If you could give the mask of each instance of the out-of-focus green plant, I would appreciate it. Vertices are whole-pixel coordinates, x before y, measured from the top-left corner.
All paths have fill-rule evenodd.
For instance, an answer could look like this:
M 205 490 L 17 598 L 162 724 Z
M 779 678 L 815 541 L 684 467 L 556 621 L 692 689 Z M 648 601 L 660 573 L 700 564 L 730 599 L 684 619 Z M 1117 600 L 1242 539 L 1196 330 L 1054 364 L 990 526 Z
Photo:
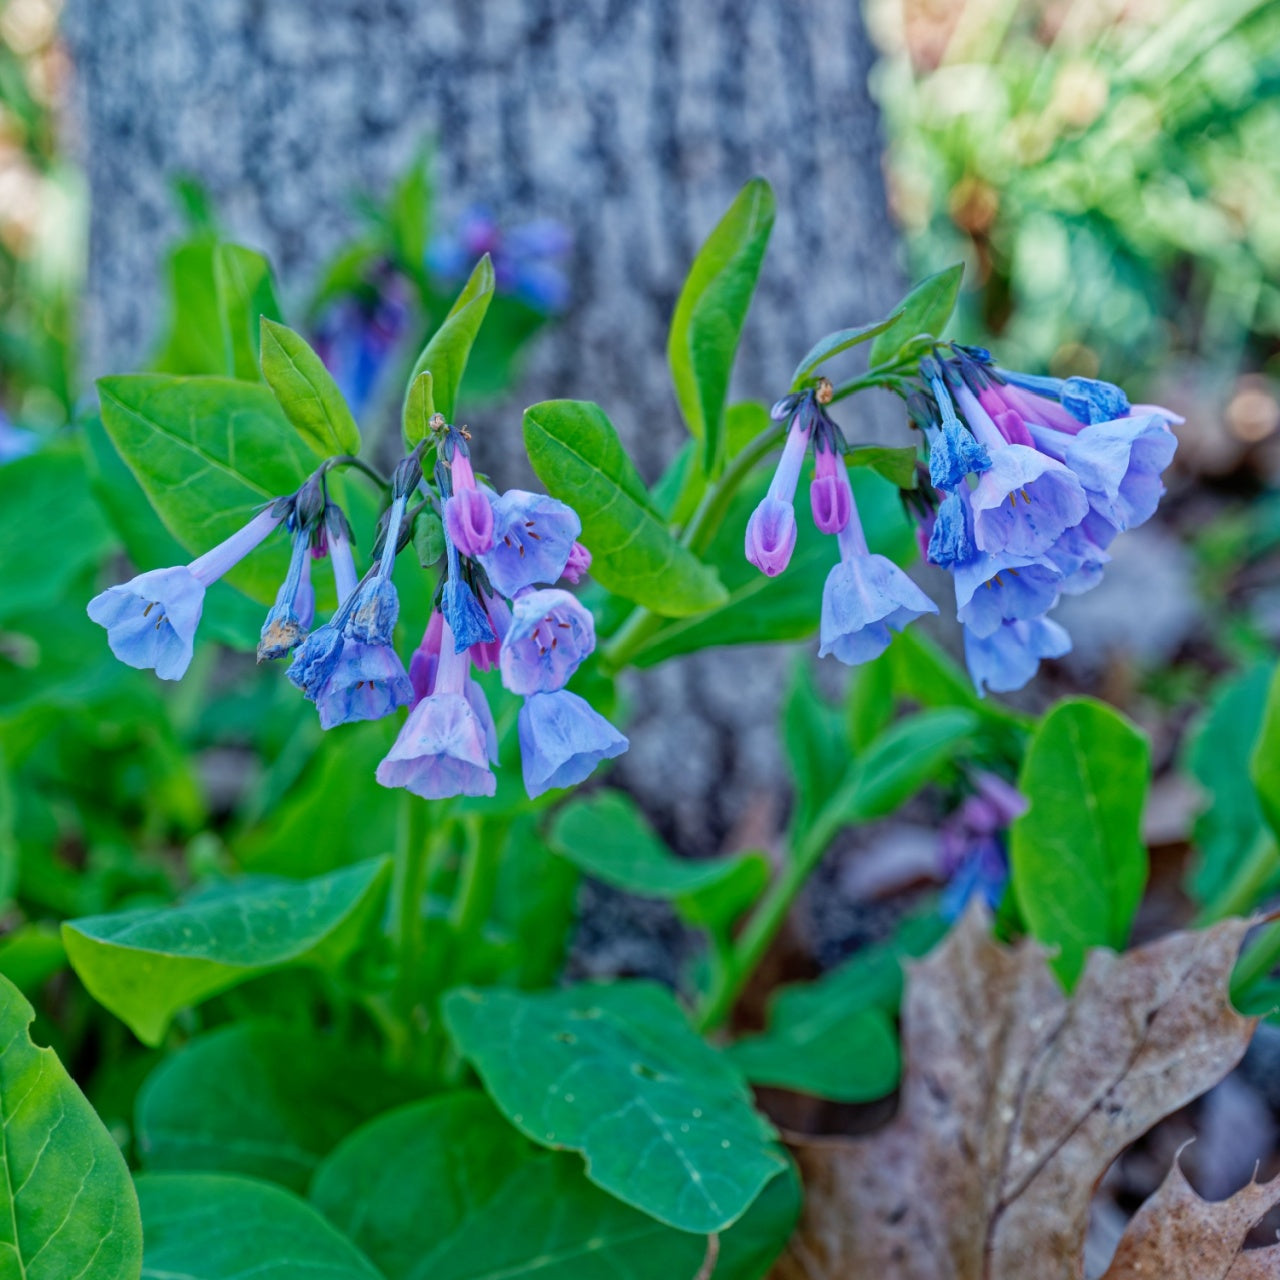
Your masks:
M 1013 363 L 1094 374 L 1101 349 L 1122 368 L 1152 368 L 1179 352 L 1233 370 L 1274 358 L 1280 327 L 1280 50 L 1280 7 L 1257 0 L 1185 0 L 1173 5 L 967 3 L 929 6 L 918 0 L 869 0 L 869 18 L 884 55 L 874 81 L 888 123 L 891 197 L 906 235 L 913 269 L 965 256 L 971 265 L 961 311 L 972 332 L 996 335 Z

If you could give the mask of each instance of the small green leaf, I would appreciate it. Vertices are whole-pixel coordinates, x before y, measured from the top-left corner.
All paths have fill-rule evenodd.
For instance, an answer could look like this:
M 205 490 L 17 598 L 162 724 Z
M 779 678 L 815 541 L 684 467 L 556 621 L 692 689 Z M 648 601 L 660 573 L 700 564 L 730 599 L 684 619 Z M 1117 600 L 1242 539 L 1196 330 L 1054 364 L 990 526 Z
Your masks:
M 703 473 L 713 477 L 719 474 L 725 455 L 723 416 L 733 362 L 775 217 L 775 200 L 767 181 L 757 177 L 747 183 L 700 249 L 679 296 L 669 334 L 668 359 L 681 413 L 693 436 L 703 442 Z
M 125 1161 L 113 1138 L 51 1049 L 35 1047 L 29 1035 L 35 1011 L 13 984 L 0 976 L 0 1122 L 3 1126 L 2 1183 L 4 1231 L 0 1233 L 0 1273 L 25 1280 L 137 1280 L 142 1261 L 142 1238 L 137 1201 Z
M 525 410 L 524 439 L 532 466 L 550 494 L 573 506 L 583 521 L 582 541 L 593 553 L 592 576 L 607 589 L 669 618 L 700 613 L 723 604 L 727 597 L 714 572 L 675 540 L 649 501 L 648 493 L 606 415 L 594 403 L 564 400 L 543 402 Z
M 744 896 L 748 906 L 768 878 L 768 863 L 757 853 L 702 860 L 681 859 L 671 852 L 647 823 L 635 803 L 621 792 L 604 790 L 565 806 L 558 814 L 552 828 L 551 842 L 558 852 L 584 872 L 613 887 L 638 895 L 675 901 L 685 918 L 710 926 L 739 913 Z
M 424 370 L 411 380 L 406 397 L 403 418 L 403 431 L 405 440 L 409 448 L 431 437 L 431 420 L 435 413 L 433 394 L 433 374 L 428 370 Z
M 453 991 L 444 1000 L 444 1019 L 460 1053 L 472 1063 L 498 1107 L 518 1129 L 539 1144 L 578 1151 L 587 1159 L 587 1177 L 610 1194 L 681 1231 L 718 1233 L 740 1218 L 768 1182 L 788 1166 L 768 1125 L 751 1107 L 750 1093 L 739 1075 L 693 1031 L 669 992 L 651 983 L 630 982 L 532 994 L 497 989 Z
M 171 533 L 193 556 L 203 553 L 247 523 L 269 500 L 295 491 L 315 466 L 315 456 L 285 418 L 269 388 L 262 385 L 209 377 L 180 378 L 161 375 L 127 375 L 98 380 L 105 430 Z M 289 551 L 285 538 L 272 539 L 228 574 L 228 581 L 262 604 L 271 604 L 285 573 Z
M 341 392 L 320 358 L 302 337 L 287 327 L 264 316 L 261 322 L 261 363 L 263 374 L 286 416 L 320 457 L 358 454 L 361 444 L 359 429 Z
M 263 317 L 278 321 L 282 318 L 275 292 L 270 265 L 265 257 L 253 250 L 234 244 L 218 244 L 213 258 L 217 292 L 230 358 L 230 373 L 234 378 L 257 381 L 260 376 L 260 321 Z
M 892 721 L 895 705 L 891 651 L 872 661 L 855 668 L 851 674 L 846 704 L 846 723 L 849 740 L 856 755 L 861 754 Z
M 170 908 L 146 908 L 68 921 L 62 927 L 69 960 L 91 995 L 128 1025 L 145 1044 L 158 1045 L 176 1011 L 257 976 L 288 965 L 331 967 L 349 955 L 383 898 L 391 870 L 389 860 L 379 858 L 309 882 L 254 880 L 209 888 Z
M 145 1234 L 144 1280 L 245 1280 L 250 1276 L 271 1280 L 384 1280 L 368 1260 L 312 1207 L 292 1193 L 268 1183 L 244 1177 L 208 1174 L 146 1174 L 135 1180 Z
M 851 467 L 869 467 L 900 489 L 915 489 L 917 482 L 916 470 L 917 452 L 914 446 L 903 447 L 859 446 L 850 449 L 846 455 L 846 463 Z
M 412 1097 L 412 1087 L 388 1076 L 377 1055 L 333 1036 L 268 1022 L 237 1023 L 196 1037 L 177 1053 L 163 1060 L 148 1078 L 138 1096 L 136 1138 L 140 1161 L 149 1172 L 220 1172 L 263 1178 L 303 1193 L 322 1159 L 339 1141 L 378 1112 Z
M 855 765 L 846 812 L 850 821 L 864 822 L 892 813 L 925 784 L 937 777 L 971 736 L 980 721 L 974 713 L 959 708 L 922 712 L 897 723 L 878 736 Z
M 1030 807 L 1010 828 L 1010 854 L 1014 894 L 1024 920 L 1035 938 L 1059 949 L 1052 965 L 1067 988 L 1073 987 L 1091 946 L 1123 947 L 1147 879 L 1147 853 L 1141 838 L 1141 821 L 1150 774 L 1147 739 L 1112 709 L 1096 701 L 1081 698 L 1061 702 L 1045 717 L 1029 744 L 1018 784 Z
M 493 268 L 489 255 L 484 254 L 448 314 L 417 359 L 409 378 L 409 389 L 422 372 L 429 372 L 432 376 L 431 389 L 435 411 L 443 415 L 446 421 L 453 422 L 458 392 L 471 350 L 492 298 L 495 284 Z M 405 428 L 406 434 L 411 426 L 406 395 Z
M 481 1093 L 453 1093 L 406 1106 L 379 1117 L 354 1134 L 324 1163 L 313 1184 L 311 1200 L 375 1262 L 387 1280 L 489 1280 L 535 1274 L 545 1280 L 660 1280 L 694 1274 L 707 1251 L 704 1238 L 675 1231 L 606 1195 L 588 1182 L 576 1157 L 539 1152 L 518 1135 Z M 799 1186 L 793 1171 L 772 1181 L 742 1221 L 723 1236 L 716 1280 L 757 1280 L 781 1249 L 799 1214 Z
M 911 289 L 896 310 L 897 319 L 875 338 L 870 351 L 869 362 L 872 368 L 892 362 L 912 339 L 923 334 L 940 336 L 954 310 L 964 271 L 963 263 L 957 263 L 925 279 Z
M 794 371 L 791 387 L 793 392 L 801 389 L 819 365 L 838 354 L 882 333 L 902 316 L 904 312 L 900 309 L 888 317 L 862 326 L 842 329 L 831 333 L 818 341 L 802 359 Z
M 437 564 L 445 551 L 445 544 L 443 526 L 440 516 L 434 510 L 424 509 L 415 519 L 413 530 L 413 544 L 421 567 L 427 569 Z
M 1267 694 L 1263 716 L 1249 764 L 1249 774 L 1257 793 L 1262 813 L 1273 834 L 1280 838 L 1280 672 L 1273 678 Z
M 804 832 L 811 824 L 813 818 L 842 780 L 848 765 L 849 750 L 842 718 L 819 694 L 813 683 L 809 658 L 801 658 L 794 663 L 790 685 L 783 706 L 783 741 L 796 794 L 792 823 L 793 831 Z

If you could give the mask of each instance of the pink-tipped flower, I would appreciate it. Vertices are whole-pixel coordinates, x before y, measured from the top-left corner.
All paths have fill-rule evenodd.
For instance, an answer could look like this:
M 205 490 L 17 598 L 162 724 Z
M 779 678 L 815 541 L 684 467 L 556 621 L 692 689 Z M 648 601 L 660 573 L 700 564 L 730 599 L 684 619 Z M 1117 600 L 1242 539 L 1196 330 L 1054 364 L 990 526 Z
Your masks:
M 444 505 L 444 519 L 449 535 L 461 554 L 470 557 L 478 556 L 492 549 L 494 542 L 494 514 L 487 495 L 479 490 L 469 458 L 458 447 L 452 459 L 452 474 L 453 492 Z
M 781 458 L 767 494 L 749 518 L 745 538 L 745 555 L 750 562 L 768 576 L 777 576 L 787 567 L 795 546 L 797 530 L 793 504 L 801 468 L 812 431 L 813 416 L 797 413 L 792 421 Z
M 810 489 L 811 508 L 816 526 L 823 534 L 838 534 L 848 523 L 852 509 L 851 492 L 846 476 L 842 478 L 838 473 L 845 464 L 838 453 L 819 447 L 815 459 L 815 476 Z
M 592 556 L 589 550 L 579 542 L 575 541 L 571 548 L 568 561 L 561 577 L 574 585 L 578 585 L 589 570 L 592 562 Z
M 474 643 L 470 646 L 471 655 L 475 668 L 485 673 L 499 666 L 502 643 L 511 624 L 512 614 L 506 600 L 501 597 L 485 594 L 483 600 L 485 609 L 493 634 L 493 639 Z

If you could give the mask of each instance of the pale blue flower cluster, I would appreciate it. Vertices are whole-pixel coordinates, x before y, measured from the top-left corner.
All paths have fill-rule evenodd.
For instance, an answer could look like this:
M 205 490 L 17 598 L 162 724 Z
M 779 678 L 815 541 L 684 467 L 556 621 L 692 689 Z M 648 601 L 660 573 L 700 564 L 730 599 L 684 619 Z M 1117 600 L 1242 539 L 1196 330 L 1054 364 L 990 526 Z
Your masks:
M 275 500 L 223 543 L 185 566 L 149 571 L 101 593 L 88 605 L 89 616 L 107 629 L 109 645 L 120 660 L 172 680 L 182 677 L 190 663 L 206 590 L 281 525 L 292 535 L 289 568 L 261 630 L 258 661 L 291 656 L 287 677 L 316 707 L 323 728 L 384 717 L 406 706 L 410 713 L 377 773 L 378 781 L 429 798 L 494 794 L 498 744 L 493 718 L 471 668 L 499 669 L 504 686 L 525 700 L 517 722 L 525 784 L 531 797 L 584 780 L 600 762 L 625 752 L 628 740 L 565 684 L 596 646 L 593 615 L 570 593 L 553 585 L 562 578 L 575 584 L 590 567 L 590 553 L 577 541 L 582 522 L 570 507 L 545 495 L 513 490 L 500 495 L 476 483 L 464 434 L 441 424 L 436 482 L 438 499 L 424 480 L 417 450 L 397 466 L 372 568 L 358 578 L 348 522 L 324 491 L 324 467 L 295 494 Z M 447 563 L 426 633 L 407 670 L 393 644 L 400 603 L 391 573 L 422 506 L 437 500 L 442 510 Z M 331 619 L 312 630 L 316 599 L 310 577 L 312 558 L 329 556 L 339 603 Z M 419 493 L 428 495 L 417 509 L 409 503 Z
M 1180 419 L 1157 406 L 1132 406 L 1120 388 L 1097 380 L 1030 377 L 999 369 L 984 350 L 952 346 L 950 357 L 929 356 L 920 363 L 922 388 L 909 401 L 927 442 L 929 479 L 936 498 L 920 532 L 928 560 L 952 573 L 969 672 L 979 692 L 1016 690 L 1033 677 L 1042 659 L 1060 657 L 1070 650 L 1070 637 L 1048 614 L 1063 594 L 1079 594 L 1099 583 L 1115 535 L 1150 519 L 1165 489 L 1161 478 L 1177 447 L 1169 425 Z M 746 557 L 770 577 L 786 569 L 797 541 L 793 502 L 804 458 L 811 444 L 816 456 L 810 496 L 816 526 L 838 537 L 841 558 L 827 578 L 821 605 L 820 653 L 856 665 L 884 653 L 894 631 L 938 608 L 899 567 L 867 549 L 842 456 L 848 446 L 822 403 L 830 398 L 828 383 L 780 400 L 772 414 L 789 423 L 783 453 L 771 485 L 747 524 Z

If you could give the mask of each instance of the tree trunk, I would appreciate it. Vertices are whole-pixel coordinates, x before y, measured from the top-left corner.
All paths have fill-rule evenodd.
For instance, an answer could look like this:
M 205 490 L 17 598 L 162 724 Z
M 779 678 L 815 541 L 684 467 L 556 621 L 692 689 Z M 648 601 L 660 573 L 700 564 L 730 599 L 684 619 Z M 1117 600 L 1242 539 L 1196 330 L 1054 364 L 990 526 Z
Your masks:
M 318 264 L 352 231 L 351 195 L 362 189 L 384 190 L 426 134 L 437 141 L 440 214 L 446 221 L 468 203 L 483 201 L 506 223 L 544 215 L 568 223 L 575 237 L 572 310 L 538 345 L 507 421 L 518 421 L 519 404 L 554 395 L 598 400 L 616 423 L 647 476 L 655 476 L 684 438 L 665 365 L 665 333 L 680 284 L 696 248 L 744 181 L 755 172 L 770 178 L 778 197 L 777 225 L 739 359 L 736 394 L 772 399 L 785 390 L 792 362 L 824 331 L 878 315 L 894 300 L 899 282 L 879 163 L 878 119 L 865 85 L 872 55 L 856 2 L 846 0 L 447 0 L 112 0 L 71 0 L 67 27 L 78 75 L 80 130 L 93 201 L 86 319 L 87 373 L 129 369 L 145 357 L 158 328 L 159 273 L 164 249 L 180 227 L 170 185 L 179 174 L 201 179 L 233 236 L 270 254 L 289 298 L 302 295 Z M 776 652 L 725 651 L 639 677 L 626 782 L 671 819 L 689 848 L 716 843 L 753 790 L 777 790 L 776 697 L 783 661 Z

